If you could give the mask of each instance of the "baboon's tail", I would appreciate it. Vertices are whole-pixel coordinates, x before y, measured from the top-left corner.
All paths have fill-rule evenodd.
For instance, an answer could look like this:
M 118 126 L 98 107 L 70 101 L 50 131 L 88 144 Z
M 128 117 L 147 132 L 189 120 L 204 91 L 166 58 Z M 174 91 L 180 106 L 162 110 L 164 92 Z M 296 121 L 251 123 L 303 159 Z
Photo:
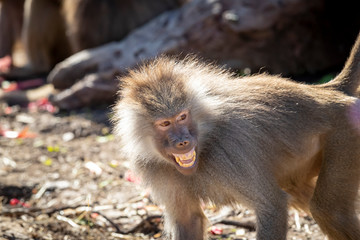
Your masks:
M 349 95 L 355 95 L 356 91 L 360 84 L 360 32 L 357 37 L 356 41 L 346 62 L 344 67 L 337 77 L 328 83 L 323 86 L 328 87 L 334 88 L 343 92 Z

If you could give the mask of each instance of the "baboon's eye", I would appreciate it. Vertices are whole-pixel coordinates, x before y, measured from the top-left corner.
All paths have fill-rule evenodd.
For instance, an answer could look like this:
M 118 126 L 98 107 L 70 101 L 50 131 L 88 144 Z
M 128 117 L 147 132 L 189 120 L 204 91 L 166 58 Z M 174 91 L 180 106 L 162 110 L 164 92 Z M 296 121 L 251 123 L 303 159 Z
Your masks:
M 171 124 L 170 121 L 164 121 L 158 125 L 162 126 L 160 127 L 166 127 L 170 125 Z
M 185 113 L 181 113 L 177 118 L 177 121 L 180 122 L 185 121 L 187 118 L 188 117 L 186 111 Z
M 179 119 L 181 121 L 185 120 L 187 117 L 187 115 L 185 113 L 181 115 Z

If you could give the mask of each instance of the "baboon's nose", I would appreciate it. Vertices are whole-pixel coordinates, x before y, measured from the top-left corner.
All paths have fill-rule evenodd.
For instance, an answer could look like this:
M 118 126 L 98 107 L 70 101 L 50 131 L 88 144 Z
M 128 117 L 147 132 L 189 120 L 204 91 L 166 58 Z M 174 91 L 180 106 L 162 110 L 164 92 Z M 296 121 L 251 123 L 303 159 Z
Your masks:
M 182 141 L 179 141 L 176 145 L 177 148 L 183 148 L 189 145 L 190 141 L 186 140 Z

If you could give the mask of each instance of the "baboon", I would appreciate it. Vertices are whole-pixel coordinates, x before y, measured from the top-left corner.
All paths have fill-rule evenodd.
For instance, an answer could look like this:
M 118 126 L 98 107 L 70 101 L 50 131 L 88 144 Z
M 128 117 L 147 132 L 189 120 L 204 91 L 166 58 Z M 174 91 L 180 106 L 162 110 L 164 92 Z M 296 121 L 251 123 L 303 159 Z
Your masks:
M 101 1 L 95 0 L 0 0 L 1 7 L 0 10 L 0 58 L 8 55 L 12 55 L 16 41 L 22 41 L 30 65 L 25 69 L 14 69 L 6 75 L 13 78 L 35 74 L 46 74 L 59 62 L 71 55 L 82 50 L 95 47 L 113 41 L 118 41 L 125 37 L 130 31 L 143 24 L 165 11 L 180 6 L 184 0 L 105 0 Z M 69 86 L 59 86 L 59 88 L 65 88 Z
M 193 57 L 179 59 L 162 56 L 130 71 L 127 76 L 121 77 L 120 98 L 114 108 L 114 130 L 120 138 L 121 151 L 130 159 L 135 170 L 146 186 L 150 187 L 152 196 L 156 202 L 165 206 L 165 231 L 169 239 L 184 240 L 198 240 L 206 238 L 206 219 L 200 205 L 201 201 L 214 203 L 218 205 L 235 205 L 239 203 L 254 209 L 257 217 L 257 240 L 286 240 L 288 207 L 292 205 L 310 212 L 322 230 L 332 240 L 360 240 L 360 224 L 355 212 L 355 205 L 360 179 L 360 99 L 352 96 L 360 83 L 360 35 L 357 40 L 343 70 L 336 78 L 328 83 L 319 85 L 306 85 L 276 76 L 262 74 L 244 77 L 238 77 L 228 71 L 211 64 L 205 64 Z

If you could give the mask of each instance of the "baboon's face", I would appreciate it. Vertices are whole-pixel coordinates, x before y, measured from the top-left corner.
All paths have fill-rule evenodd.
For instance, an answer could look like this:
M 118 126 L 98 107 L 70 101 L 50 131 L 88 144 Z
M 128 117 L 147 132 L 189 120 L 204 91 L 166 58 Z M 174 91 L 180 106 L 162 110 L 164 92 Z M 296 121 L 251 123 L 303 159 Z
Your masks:
M 159 152 L 169 161 L 173 164 L 179 172 L 185 175 L 190 175 L 195 173 L 197 168 L 198 163 L 197 148 L 197 141 L 196 130 L 193 121 L 191 117 L 190 111 L 184 110 L 173 116 L 159 119 L 155 120 L 154 126 L 156 135 L 155 138 L 157 147 Z

